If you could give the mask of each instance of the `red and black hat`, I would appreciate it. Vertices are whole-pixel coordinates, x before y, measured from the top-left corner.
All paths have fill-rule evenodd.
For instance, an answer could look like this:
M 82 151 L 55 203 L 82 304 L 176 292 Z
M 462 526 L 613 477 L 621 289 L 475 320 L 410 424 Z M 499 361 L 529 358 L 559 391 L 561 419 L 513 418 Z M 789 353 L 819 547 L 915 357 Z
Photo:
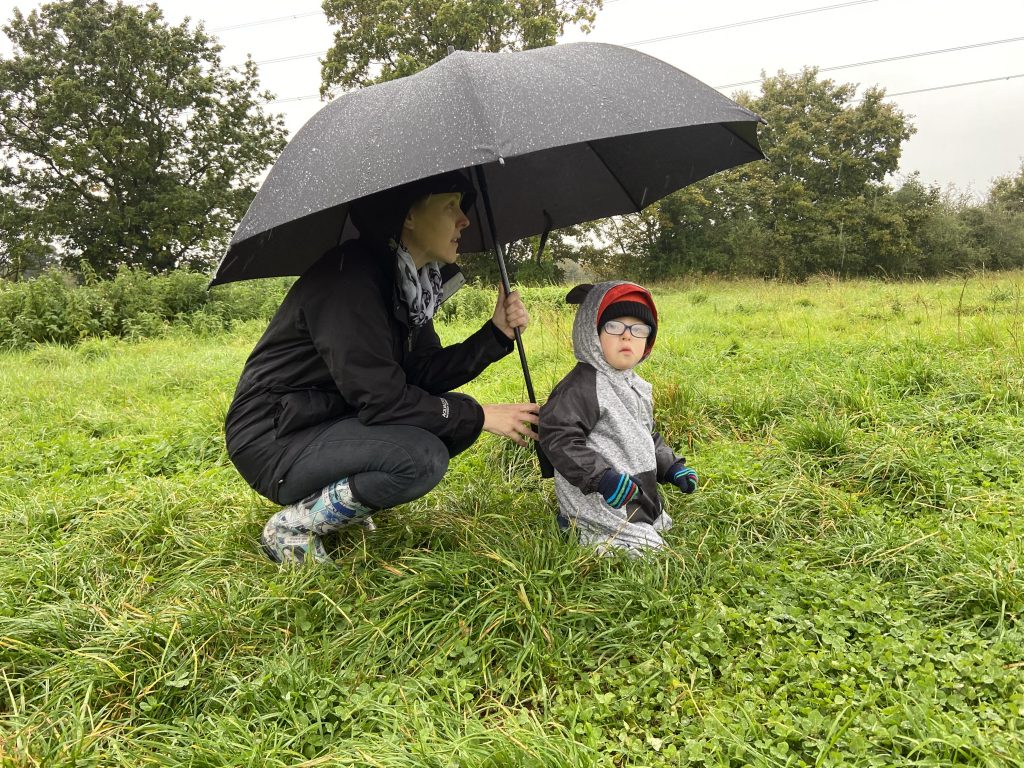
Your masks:
M 651 294 L 643 287 L 630 283 L 624 283 L 610 288 L 602 299 L 597 312 L 597 327 L 599 331 L 607 321 L 621 317 L 632 316 L 651 326 L 652 331 L 645 346 L 645 353 L 649 354 L 653 346 L 657 331 L 657 311 Z

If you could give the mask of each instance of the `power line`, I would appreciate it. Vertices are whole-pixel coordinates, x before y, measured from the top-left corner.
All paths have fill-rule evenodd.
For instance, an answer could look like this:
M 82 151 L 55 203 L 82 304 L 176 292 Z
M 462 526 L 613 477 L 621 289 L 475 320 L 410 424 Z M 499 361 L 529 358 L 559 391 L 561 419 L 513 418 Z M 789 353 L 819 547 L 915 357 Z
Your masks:
M 847 2 L 771 16 L 752 19 L 623 44 L 625 48 L 630 47 L 750 25 L 877 2 L 879 0 L 852 0 Z M 822 68 L 819 72 L 825 72 L 953 52 L 1022 41 L 1024 36 L 965 45 L 931 51 L 919 52 Z M 947 89 L 1017 78 L 1020 74 L 989 79 L 951 84 L 922 89 L 886 94 L 887 97 Z M 325 55 L 328 51 L 316 51 L 254 62 L 259 65 L 280 63 Z M 302 14 L 246 23 L 223 29 L 232 29 L 240 27 L 269 23 L 322 13 L 318 11 Z M 270 104 L 280 104 L 321 98 L 318 93 L 301 96 L 279 98 L 265 103 Z M 716 86 L 718 90 L 759 83 L 759 79 Z M 621 0 L 605 0 L 606 4 Z
M 1020 78 L 1024 77 L 1024 73 L 1019 74 L 1010 75 L 993 78 L 949 84 L 945 85 L 885 94 L 885 98 L 949 89 L 980 84 L 1009 80 Z
M 848 2 L 770 16 L 736 22 L 653 38 L 622 44 L 626 47 L 630 47 L 665 41 L 682 37 L 691 36 L 778 20 L 843 8 L 876 2 L 879 0 L 854 0 Z
M 264 60 L 253 62 L 258 66 L 263 65 L 280 63 L 325 55 L 329 51 L 322 51 L 299 54 L 271 59 Z
M 270 101 L 264 103 L 269 104 L 277 104 L 302 101 L 312 99 L 318 99 L 320 98 L 319 94 L 312 94 L 310 95 L 291 97 L 280 98 Z
M 902 60 L 913 58 L 942 54 L 1002 44 L 1024 41 L 1024 36 L 1013 38 L 970 44 L 949 48 L 907 54 L 828 67 L 820 68 L 818 72 L 825 72 Z M 719 90 L 761 83 L 759 79 L 714 86 Z
M 283 16 L 245 22 L 235 24 L 211 29 L 206 31 L 216 33 L 287 21 L 292 21 L 297 19 L 315 16 L 322 16 L 327 15 L 321 10 L 316 10 Z M 322 55 L 322 52 L 292 57 L 296 58 Z M 622 0 L 604 0 L 604 6 L 617 2 Z M 274 63 L 288 59 L 274 59 L 264 63 Z M 139 6 L 148 4 L 151 0 L 143 0 Z
M 879 0 L 852 0 L 848 2 L 771 16 L 745 20 L 722 25 L 684 32 L 657 38 L 622 44 L 626 48 L 687 36 L 691 36 L 743 26 L 822 12 L 841 8 L 877 2 Z M 322 56 L 327 51 L 318 51 L 253 62 L 258 66 L 261 65 L 278 63 Z M 271 19 L 264 22 L 251 22 L 241 26 L 263 23 L 269 23 L 277 20 Z M 311 97 L 293 97 L 286 100 L 301 100 Z M 606 4 L 620 0 L 605 0 Z M 280 17 L 287 20 L 293 17 Z
M 313 11 L 266 19 L 240 23 L 208 30 L 208 32 L 215 33 L 240 29 L 249 27 L 294 20 L 319 15 L 325 15 L 322 10 Z
M 312 11 L 265 19 L 239 23 L 207 30 L 214 33 L 286 21 L 302 18 L 320 15 L 325 15 L 322 9 Z M 609 5 L 622 0 L 604 0 L 604 5 Z M 140 6 L 149 4 L 152 0 L 143 0 L 138 4 Z
M 622 44 L 626 48 L 673 39 L 773 21 L 877 2 L 879 0 L 852 0 L 848 2 L 764 17 L 751 19 L 654 38 Z M 210 30 L 212 33 L 289 20 L 316 15 L 323 15 L 322 10 L 250 22 Z M 323 55 L 324 52 L 311 52 L 278 59 L 267 60 L 256 64 L 281 62 Z M 605 0 L 606 5 L 620 0 Z
M 988 83 L 1011 80 L 1024 77 L 1023 73 L 965 82 L 946 84 L 938 86 L 884 94 L 884 98 L 886 98 L 942 90 Z M 272 101 L 266 102 L 268 105 L 289 102 L 293 102 L 319 98 L 318 94 L 304 96 L 276 99 Z
M 949 53 L 1011 43 L 1024 41 L 1024 36 L 964 45 L 949 48 L 906 54 L 827 67 L 819 68 L 818 72 L 827 72 L 891 62 L 915 58 Z M 325 55 L 327 50 L 309 53 L 299 54 L 254 62 L 257 66 L 286 62 Z M 761 79 L 750 80 L 713 86 L 719 90 L 761 83 Z M 298 100 L 307 97 L 293 97 Z

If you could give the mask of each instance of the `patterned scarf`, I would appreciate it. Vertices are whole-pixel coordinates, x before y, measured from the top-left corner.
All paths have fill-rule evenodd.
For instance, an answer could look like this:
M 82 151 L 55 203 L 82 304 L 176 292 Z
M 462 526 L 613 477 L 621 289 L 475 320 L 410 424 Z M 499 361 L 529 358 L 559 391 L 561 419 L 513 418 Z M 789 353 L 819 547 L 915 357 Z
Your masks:
M 422 326 L 431 320 L 441 301 L 442 293 L 442 282 L 438 262 L 429 262 L 417 272 L 411 254 L 400 244 L 394 244 L 398 270 L 398 285 L 400 295 L 408 310 L 410 321 L 413 326 Z

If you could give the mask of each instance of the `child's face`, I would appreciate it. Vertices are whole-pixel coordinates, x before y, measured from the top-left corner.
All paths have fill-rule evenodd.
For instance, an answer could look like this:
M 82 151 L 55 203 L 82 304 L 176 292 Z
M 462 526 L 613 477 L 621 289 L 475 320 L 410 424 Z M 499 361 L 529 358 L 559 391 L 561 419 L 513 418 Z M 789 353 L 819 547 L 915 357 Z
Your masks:
M 648 339 L 635 337 L 630 330 L 625 330 L 619 335 L 613 335 L 609 333 L 602 327 L 599 334 L 600 344 L 604 358 L 612 367 L 618 370 L 626 370 L 635 366 L 643 357 Z M 632 316 L 625 316 L 614 319 L 628 326 L 635 324 L 645 324 L 639 319 Z

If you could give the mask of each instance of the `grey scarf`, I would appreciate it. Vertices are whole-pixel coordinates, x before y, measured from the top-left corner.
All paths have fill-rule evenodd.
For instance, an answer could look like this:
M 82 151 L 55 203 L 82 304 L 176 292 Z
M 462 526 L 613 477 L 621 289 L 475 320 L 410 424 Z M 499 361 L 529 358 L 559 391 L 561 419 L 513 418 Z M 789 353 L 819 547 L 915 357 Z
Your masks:
M 399 294 L 408 309 L 410 321 L 413 326 L 422 326 L 431 320 L 441 301 L 442 293 L 442 281 L 438 262 L 429 262 L 417 272 L 411 254 L 400 244 L 395 244 Z

